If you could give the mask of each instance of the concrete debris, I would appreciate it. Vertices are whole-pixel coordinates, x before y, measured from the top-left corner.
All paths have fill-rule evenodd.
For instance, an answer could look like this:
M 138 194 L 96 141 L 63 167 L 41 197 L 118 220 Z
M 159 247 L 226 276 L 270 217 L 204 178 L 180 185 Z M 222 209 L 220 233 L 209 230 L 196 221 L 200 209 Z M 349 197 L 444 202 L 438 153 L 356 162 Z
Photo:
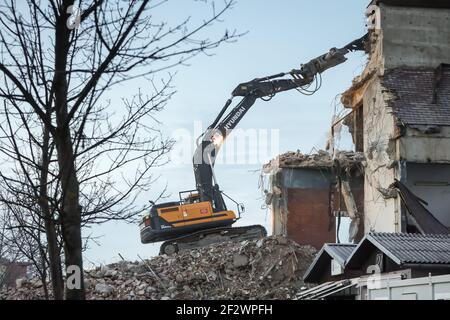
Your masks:
M 334 159 L 331 154 L 323 150 L 319 150 L 317 153 L 308 155 L 302 154 L 299 150 L 296 152 L 287 152 L 280 155 L 269 163 L 264 165 L 263 169 L 264 173 L 270 173 L 277 168 L 296 168 L 301 167 L 324 168 L 331 168 L 337 161 L 341 168 L 348 169 L 359 166 L 365 159 L 363 152 L 341 151 L 337 151 Z
M 181 299 L 292 299 L 304 284 L 302 278 L 304 273 L 314 258 L 316 251 L 312 246 L 301 246 L 290 240 L 276 236 L 253 241 L 245 241 L 238 243 L 223 243 L 190 251 L 184 251 L 172 256 L 163 255 L 137 262 L 121 262 L 86 271 L 85 278 L 88 299 L 106 299 L 135 300 L 154 299 L 158 300 Z M 0 299 L 43 299 L 43 290 L 34 286 L 31 281 L 22 281 L 20 288 L 0 290 Z
M 110 294 L 114 291 L 114 288 L 111 286 L 103 283 L 99 283 L 95 285 L 95 292 L 96 292 L 104 296 L 108 296 Z
M 380 193 L 384 199 L 390 199 L 397 198 L 398 194 L 398 192 L 396 189 L 392 188 L 382 188 L 380 187 L 376 189 L 380 192 Z

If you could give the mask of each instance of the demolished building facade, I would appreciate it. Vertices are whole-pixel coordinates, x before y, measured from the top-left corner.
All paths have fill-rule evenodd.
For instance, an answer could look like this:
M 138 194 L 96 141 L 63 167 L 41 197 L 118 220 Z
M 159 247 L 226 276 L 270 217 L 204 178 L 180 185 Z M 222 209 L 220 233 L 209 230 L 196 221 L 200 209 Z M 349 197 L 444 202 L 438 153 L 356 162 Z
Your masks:
M 305 155 L 299 152 L 288 152 L 279 156 L 264 166 L 263 171 L 269 178 L 269 187 L 266 191 L 266 202 L 272 210 L 272 232 L 276 235 L 286 236 L 300 244 L 310 245 L 319 250 L 324 243 L 333 242 L 337 239 L 341 218 L 350 217 L 353 222 L 352 230 L 350 237 L 357 241 L 363 236 L 362 219 L 364 200 L 363 154 L 352 152 L 339 152 L 333 157 L 328 153 L 322 150 L 315 154 Z M 342 239 L 345 243 L 349 239 Z
M 374 1 L 367 11 L 370 40 L 369 47 L 369 61 L 363 73 L 354 81 L 353 86 L 341 96 L 344 106 L 352 109 L 352 115 L 347 122 L 350 126 L 357 151 L 365 152 L 366 160 L 365 175 L 364 226 L 365 232 L 423 232 L 422 226 L 418 225 L 413 212 L 409 212 L 401 200 L 392 184 L 397 180 L 403 183 L 415 194 L 427 202 L 429 211 L 446 227 L 450 227 L 450 213 L 448 209 L 450 205 L 450 66 L 445 64 L 450 64 L 450 3 L 427 1 L 416 1 L 415 6 L 406 6 L 406 1 Z
M 362 168 L 360 175 L 351 174 L 344 176 L 336 173 L 338 152 L 331 156 L 329 166 L 323 166 L 323 156 L 311 155 L 306 164 L 297 161 L 288 165 L 284 162 L 279 163 L 278 176 L 273 174 L 276 170 L 271 169 L 268 203 L 272 207 L 274 233 L 285 235 L 303 244 L 310 244 L 316 247 L 346 239 L 337 239 L 330 225 L 338 223 L 337 214 L 352 217 L 352 224 L 349 232 L 352 243 L 357 243 L 363 235 L 371 232 L 448 233 L 450 229 L 450 117 L 450 3 L 446 1 L 428 1 L 374 0 L 369 4 L 366 12 L 368 31 L 367 49 L 368 61 L 361 75 L 354 79 L 352 86 L 342 94 L 341 101 L 349 113 L 340 121 L 348 127 L 354 143 L 356 154 L 362 155 L 359 160 Z M 328 190 L 330 197 L 319 196 Z M 325 216 L 333 221 L 326 224 Z M 329 216 L 323 207 L 329 207 Z

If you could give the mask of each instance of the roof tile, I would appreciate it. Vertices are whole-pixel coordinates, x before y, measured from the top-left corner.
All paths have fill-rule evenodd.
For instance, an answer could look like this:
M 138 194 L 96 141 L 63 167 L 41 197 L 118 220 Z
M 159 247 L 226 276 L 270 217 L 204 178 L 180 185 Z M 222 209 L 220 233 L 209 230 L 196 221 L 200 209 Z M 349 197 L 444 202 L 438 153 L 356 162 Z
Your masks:
M 386 250 L 396 257 L 401 261 L 401 264 L 450 264 L 450 235 L 425 235 L 417 234 L 395 233 L 372 233 L 367 236 L 368 241 L 375 242 L 381 246 L 380 250 Z
M 344 263 L 351 254 L 355 248 L 357 246 L 354 244 L 325 244 L 326 250 L 334 259 L 336 259 L 340 260 L 340 262 Z
M 396 96 L 389 104 L 398 118 L 406 124 L 423 125 L 450 125 L 450 68 L 447 66 L 443 66 L 440 76 L 435 69 L 393 69 L 386 72 L 382 79 L 382 85 Z

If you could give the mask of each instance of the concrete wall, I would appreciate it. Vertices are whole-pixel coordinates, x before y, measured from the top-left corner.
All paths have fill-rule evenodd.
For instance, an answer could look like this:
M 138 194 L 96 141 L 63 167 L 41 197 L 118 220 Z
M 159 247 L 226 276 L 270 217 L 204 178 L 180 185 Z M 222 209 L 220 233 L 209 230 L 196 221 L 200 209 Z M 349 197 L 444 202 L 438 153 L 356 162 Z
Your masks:
M 399 153 L 401 158 L 407 160 L 406 169 L 404 176 L 404 181 L 411 191 L 429 203 L 428 209 L 443 224 L 450 227 L 450 127 L 440 127 L 440 132 L 431 134 L 426 134 L 421 130 L 411 128 L 407 128 L 406 133 L 399 141 Z
M 370 59 L 359 81 L 366 81 L 361 89 L 348 90 L 354 96 L 362 96 L 364 135 L 364 152 L 366 157 L 364 215 L 365 232 L 375 231 L 384 232 L 404 232 L 406 225 L 402 224 L 401 199 L 385 192 L 396 179 L 408 183 L 408 173 L 405 169 L 405 162 L 426 163 L 450 163 L 450 127 L 441 127 L 440 133 L 426 134 L 421 130 L 408 127 L 402 137 L 396 124 L 396 120 L 387 102 L 395 97 L 381 86 L 379 77 L 388 69 L 403 67 L 436 67 L 443 63 L 450 63 L 450 9 L 395 7 L 380 3 L 379 17 L 380 23 L 377 29 L 371 32 Z M 439 202 L 433 208 L 443 215 L 443 209 L 447 204 L 447 200 L 437 199 L 423 190 L 416 190 Z M 417 168 L 410 174 L 417 175 L 421 168 Z M 358 107 L 355 103 L 350 107 Z M 430 169 L 430 175 L 435 169 Z
M 385 198 L 379 190 L 388 189 L 393 182 L 395 178 L 400 179 L 400 174 L 398 168 L 393 162 L 398 160 L 397 153 L 397 143 L 394 138 L 396 133 L 395 124 L 395 119 L 392 114 L 392 110 L 387 106 L 385 94 L 378 78 L 375 78 L 365 92 L 363 100 L 364 124 L 364 150 L 366 158 L 365 179 L 364 220 L 364 228 L 366 233 L 373 231 L 384 232 L 401 232 L 400 219 L 400 207 L 399 198 Z
M 450 164 L 427 164 L 407 163 L 406 170 L 406 184 L 410 189 L 414 193 L 421 198 L 429 203 L 427 209 L 442 223 L 448 227 L 450 227 Z
M 381 3 L 380 7 L 382 38 L 382 52 L 384 69 L 396 68 L 404 66 L 411 67 L 436 67 L 442 63 L 450 63 L 450 9 L 417 8 L 407 7 L 393 7 Z
M 269 175 L 269 184 L 272 190 L 272 197 L 270 205 L 271 207 L 272 229 L 272 234 L 276 235 L 287 236 L 287 231 L 286 227 L 287 225 L 287 195 L 282 192 L 281 183 L 282 175 L 283 177 L 282 171 L 278 171 Z
M 450 127 L 443 126 L 439 128 L 441 132 L 430 134 L 426 134 L 421 130 L 411 128 L 407 128 L 406 133 L 400 140 L 399 151 L 402 158 L 411 162 L 424 163 L 434 162 L 435 163 L 450 163 Z

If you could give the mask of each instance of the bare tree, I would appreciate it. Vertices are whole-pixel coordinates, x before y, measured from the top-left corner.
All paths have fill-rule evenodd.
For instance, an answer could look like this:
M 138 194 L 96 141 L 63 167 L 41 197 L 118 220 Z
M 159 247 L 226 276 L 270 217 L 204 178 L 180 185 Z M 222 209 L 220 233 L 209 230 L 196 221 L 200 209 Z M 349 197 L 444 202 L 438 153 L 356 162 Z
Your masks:
M 48 275 L 48 269 L 47 246 L 42 228 L 36 226 L 41 222 L 32 220 L 35 215 L 31 215 L 26 211 L 16 211 L 14 207 L 10 209 L 6 209 L 6 213 L 2 217 L 2 222 L 5 227 L 4 239 L 8 249 L 8 260 L 11 265 L 22 262 L 29 263 L 33 273 L 41 281 L 44 296 L 47 300 L 50 297 L 47 285 Z
M 36 216 L 42 219 L 49 247 L 58 229 L 63 241 L 65 266 L 77 266 L 81 273 L 80 288 L 67 286 L 66 299 L 84 299 L 81 227 L 86 224 L 104 222 L 113 219 L 130 220 L 144 208 L 136 205 L 137 195 L 151 187 L 154 177 L 150 170 L 163 163 L 163 158 L 171 146 L 171 141 L 164 139 L 159 131 L 155 114 L 165 106 L 174 92 L 170 76 L 157 80 L 154 75 L 184 63 L 201 52 L 206 54 L 223 43 L 232 41 L 241 35 L 228 31 L 213 40 L 204 37 L 203 31 L 221 18 L 233 5 L 233 0 L 225 0 L 219 9 L 213 2 L 204 1 L 212 7 L 212 15 L 195 26 L 188 18 L 173 26 L 151 15 L 164 1 L 135 0 L 121 1 L 27 0 L 26 5 L 9 0 L 0 5 L 0 97 L 5 100 L 2 125 L 3 141 L 0 150 L 5 157 L 14 162 L 24 179 L 14 179 L 14 170 L 2 171 L 2 180 L 12 191 L 24 183 L 29 187 L 27 203 L 37 205 Z M 110 100 L 113 88 L 121 89 L 126 82 L 135 83 L 140 82 L 135 91 L 122 96 L 121 100 Z
M 38 250 L 40 255 L 28 254 L 35 265 L 39 263 L 40 267 L 36 269 L 41 276 L 46 275 L 46 270 L 39 271 L 44 267 L 49 267 L 50 278 L 52 282 L 52 291 L 55 299 L 63 299 L 64 287 L 61 262 L 61 251 L 59 226 L 55 218 L 56 204 L 48 195 L 50 183 L 48 181 L 54 173 L 49 171 L 54 151 L 49 132 L 40 122 L 36 122 L 30 114 L 21 120 L 19 113 L 10 112 L 5 101 L 4 111 L 0 113 L 4 116 L 4 122 L 0 122 L 0 153 L 6 156 L 15 165 L 9 166 L 10 174 L 0 173 L 0 201 L 4 206 L 4 225 L 8 226 L 12 238 L 9 242 L 15 245 L 28 240 L 22 238 L 28 236 L 40 247 L 44 242 L 47 248 Z M 40 258 L 41 262 L 36 264 L 36 255 Z M 42 137 L 37 136 L 34 132 L 42 132 Z

